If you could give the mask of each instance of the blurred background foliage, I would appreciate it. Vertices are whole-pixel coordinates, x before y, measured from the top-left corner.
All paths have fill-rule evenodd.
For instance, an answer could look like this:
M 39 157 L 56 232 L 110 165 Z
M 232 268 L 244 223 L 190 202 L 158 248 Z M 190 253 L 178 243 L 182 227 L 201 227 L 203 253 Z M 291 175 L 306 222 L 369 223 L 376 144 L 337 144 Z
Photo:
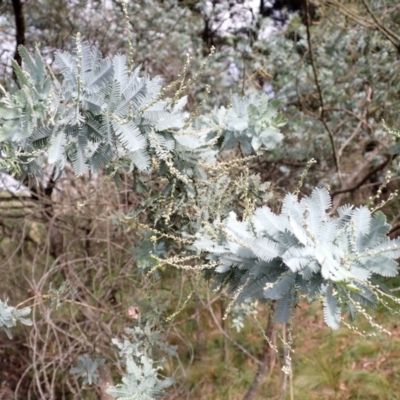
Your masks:
M 0 292 L 15 305 L 34 295 L 38 298 L 68 280 L 72 286 L 61 295 L 61 301 L 72 295 L 85 306 L 64 302 L 63 307 L 50 309 L 44 299 L 33 309 L 34 328 L 20 327 L 10 342 L 3 332 L 0 337 L 0 393 L 23 399 L 64 399 L 99 398 L 104 392 L 83 388 L 68 371 L 81 353 L 108 355 L 109 362 L 117 360 L 109 342 L 132 321 L 132 306 L 143 319 L 156 318 L 160 323 L 185 305 L 179 314 L 165 326 L 171 345 L 178 345 L 177 357 L 167 358 L 163 374 L 175 377 L 176 383 L 169 391 L 172 399 L 399 399 L 397 384 L 400 372 L 400 331 L 396 317 L 378 308 L 377 319 L 393 334 L 389 339 L 366 339 L 344 328 L 332 333 L 324 324 L 318 306 L 302 304 L 295 314 L 293 373 L 287 383 L 282 377 L 283 349 L 278 336 L 288 333 L 278 325 L 270 338 L 280 348 L 277 354 L 268 350 L 259 326 L 268 326 L 268 310 L 259 306 L 258 323 L 249 316 L 239 333 L 232 324 L 235 314 L 222 318 L 229 301 L 223 294 L 212 293 L 206 283 L 187 272 L 167 265 L 150 275 L 146 274 L 156 263 L 150 253 L 173 256 L 179 249 L 170 246 L 168 239 L 160 237 L 155 242 L 144 226 L 126 223 L 125 215 L 136 211 L 167 185 L 155 179 L 151 194 L 142 192 L 135 174 L 119 176 L 119 186 L 100 176 L 96 182 L 74 177 L 70 170 L 61 180 L 25 181 L 24 189 L 11 189 L 9 177 L 2 175 L 4 183 L 0 196 Z M 232 93 L 264 92 L 278 101 L 286 119 L 284 145 L 250 161 L 250 172 L 260 174 L 262 182 L 270 182 L 271 197 L 259 199 L 277 208 L 284 194 L 295 189 L 309 159 L 318 160 L 305 179 L 302 192 L 307 195 L 314 186 L 331 187 L 335 210 L 342 203 L 367 204 L 371 197 L 376 206 L 398 188 L 395 138 L 389 129 L 398 129 L 399 102 L 400 6 L 396 0 L 301 0 L 285 1 L 211 0 L 141 0 L 127 3 L 133 49 L 133 63 L 152 76 L 161 75 L 166 84 L 178 78 L 189 53 L 190 61 L 185 80 L 190 81 L 215 46 L 217 52 L 197 79 L 187 85 L 188 111 L 209 111 L 228 102 Z M 0 81 L 5 85 L 12 77 L 11 60 L 15 55 L 16 42 L 32 49 L 38 43 L 45 60 L 51 65 L 55 48 L 70 49 L 73 34 L 79 33 L 109 56 L 126 51 L 126 30 L 122 1 L 112 0 L 0 0 Z M 398 235 L 400 201 L 396 198 L 382 207 L 392 222 L 391 237 Z M 161 228 L 159 220 L 143 215 L 142 224 Z M 179 208 L 167 210 L 179 231 Z M 154 208 L 168 208 L 168 197 L 160 197 Z M 122 374 L 122 366 L 115 361 L 112 374 Z M 239 168 L 231 171 L 233 181 L 244 172 Z M 262 372 L 260 386 L 254 386 L 257 371 Z M 399 282 L 391 281 L 391 289 L 397 294 Z M 234 157 L 241 149 L 233 149 Z

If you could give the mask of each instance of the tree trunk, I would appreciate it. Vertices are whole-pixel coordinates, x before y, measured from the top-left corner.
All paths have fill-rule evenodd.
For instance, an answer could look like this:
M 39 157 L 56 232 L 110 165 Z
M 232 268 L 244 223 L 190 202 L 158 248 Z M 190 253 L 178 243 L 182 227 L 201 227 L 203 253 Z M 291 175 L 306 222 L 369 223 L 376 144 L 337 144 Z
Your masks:
M 22 61 L 18 51 L 18 45 L 25 45 L 25 24 L 23 12 L 23 3 L 19 0 L 12 0 L 12 3 L 14 11 L 15 18 L 16 36 L 16 47 L 15 51 L 14 56 L 15 61 L 21 66 Z M 14 73 L 14 79 L 16 78 Z

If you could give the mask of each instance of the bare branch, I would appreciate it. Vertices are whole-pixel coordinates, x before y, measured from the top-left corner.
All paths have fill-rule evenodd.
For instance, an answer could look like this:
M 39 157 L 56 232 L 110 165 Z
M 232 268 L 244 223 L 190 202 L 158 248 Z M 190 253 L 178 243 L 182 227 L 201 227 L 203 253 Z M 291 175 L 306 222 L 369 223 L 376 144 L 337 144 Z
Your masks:
M 323 124 L 328 133 L 330 139 L 332 150 L 334 163 L 336 167 L 336 171 L 341 179 L 340 167 L 335 143 L 334 139 L 333 134 L 327 123 L 325 119 L 324 110 L 324 102 L 323 95 L 320 83 L 318 77 L 315 61 L 313 56 L 313 52 L 311 40 L 311 34 L 310 29 L 311 21 L 309 9 L 309 2 L 310 1 L 306 0 L 306 22 L 307 40 L 309 49 L 310 59 L 314 77 L 314 81 L 317 88 L 320 104 L 320 112 L 319 119 Z

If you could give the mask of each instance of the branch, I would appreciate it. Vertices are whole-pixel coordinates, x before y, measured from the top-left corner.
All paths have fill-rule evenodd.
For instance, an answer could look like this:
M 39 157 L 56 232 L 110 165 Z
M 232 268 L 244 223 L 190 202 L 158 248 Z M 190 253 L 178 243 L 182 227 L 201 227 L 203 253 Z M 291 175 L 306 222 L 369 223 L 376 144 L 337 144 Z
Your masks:
M 231 338 L 227 333 L 221 326 L 218 321 L 213 311 L 212 306 L 209 306 L 208 308 L 213 319 L 217 327 L 226 339 L 227 339 L 240 350 L 256 363 L 259 365 L 262 363 L 246 349 L 241 345 Z M 210 302 L 209 295 L 207 292 L 207 300 L 209 304 Z M 204 307 L 204 302 L 200 299 L 202 302 Z
M 114 400 L 114 397 L 108 394 L 107 390 L 110 386 L 114 386 L 114 382 L 113 379 L 109 365 L 106 364 L 101 366 L 100 367 L 97 372 L 98 372 L 99 385 L 100 393 L 100 400 Z
M 309 49 L 311 66 L 313 71 L 314 79 L 317 88 L 320 105 L 320 114 L 319 118 L 323 124 L 329 135 L 330 140 L 332 148 L 334 162 L 340 179 L 340 175 L 341 177 L 339 163 L 335 144 L 333 134 L 331 130 L 326 122 L 324 114 L 324 103 L 322 91 L 318 77 L 317 71 L 313 55 L 311 40 L 310 26 L 311 24 L 309 9 L 309 0 L 306 0 L 306 22 L 307 40 Z
M 359 116 L 355 113 L 350 110 L 347 109 L 342 107 L 325 107 L 324 111 L 330 111 L 343 112 L 353 117 L 363 124 L 369 131 L 372 131 L 373 129 L 371 125 L 366 120 Z
M 368 108 L 371 101 L 372 91 L 371 87 L 368 86 L 366 92 L 366 97 L 363 114 L 361 118 L 360 117 L 359 122 L 356 128 L 353 133 L 345 142 L 341 147 L 338 152 L 338 158 L 339 160 L 345 149 L 357 135 L 363 123 L 367 124 L 368 125 L 366 121 L 368 113 Z
M 387 236 L 389 236 L 395 232 L 399 230 L 400 230 L 400 224 L 396 224 L 398 225 L 393 226 L 389 231 L 387 234 Z
M 383 169 L 392 161 L 393 157 L 394 156 L 388 156 L 386 160 L 374 168 L 362 179 L 356 184 L 350 187 L 345 188 L 336 190 L 331 193 L 333 199 L 336 195 L 344 193 L 353 191 L 357 189 L 363 185 L 368 179 L 378 172 Z
M 269 343 L 265 338 L 263 348 L 263 355 L 256 374 L 254 378 L 253 382 L 251 386 L 243 399 L 244 400 L 250 400 L 254 399 L 261 384 L 262 380 L 267 368 L 267 364 L 271 357 L 271 348 Z M 271 340 L 274 332 L 273 309 L 275 308 L 272 306 L 269 314 L 267 326 L 265 330 L 265 336 Z
M 326 2 L 327 6 L 333 7 L 335 8 L 346 17 L 351 19 L 358 24 L 362 25 L 368 29 L 377 30 L 391 42 L 399 53 L 400 51 L 400 37 L 394 33 L 391 29 L 387 28 L 376 16 L 369 5 L 366 0 L 361 0 L 368 14 L 372 17 L 372 21 L 357 14 L 353 12 L 338 1 L 336 0 L 328 0 Z
M 366 28 L 370 29 L 374 29 L 375 25 L 370 20 L 359 15 L 353 12 L 338 1 L 336 0 L 327 0 L 326 2 L 326 6 L 335 8 L 347 18 L 351 19 L 352 20 L 358 24 Z M 323 15 L 329 19 L 327 13 Z M 342 29 L 347 29 L 344 27 L 339 27 Z
M 400 37 L 398 36 L 392 31 L 379 21 L 375 14 L 373 12 L 366 0 L 361 0 L 364 5 L 368 13 L 372 18 L 373 19 L 378 30 L 394 45 L 396 49 L 400 52 Z

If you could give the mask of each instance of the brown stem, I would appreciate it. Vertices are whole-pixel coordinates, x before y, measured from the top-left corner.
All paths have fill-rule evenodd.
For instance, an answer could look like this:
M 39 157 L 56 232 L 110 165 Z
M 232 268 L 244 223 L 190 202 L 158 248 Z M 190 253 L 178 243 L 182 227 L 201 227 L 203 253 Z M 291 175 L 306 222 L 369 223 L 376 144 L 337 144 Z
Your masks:
M 340 189 L 336 190 L 331 193 L 331 197 L 333 198 L 339 194 L 345 193 L 347 192 L 351 192 L 359 188 L 373 176 L 373 175 L 382 170 L 391 162 L 393 158 L 392 156 L 388 156 L 385 161 L 380 164 L 374 168 L 362 178 L 359 182 L 354 185 L 350 187 Z
M 267 369 L 267 366 L 271 357 L 271 348 L 267 340 L 264 339 L 263 352 L 262 358 L 252 384 L 245 396 L 242 400 L 250 400 L 254 399 L 260 387 L 263 378 Z M 274 327 L 272 307 L 271 309 L 265 333 L 266 337 L 270 339 L 270 342 L 272 342 L 273 334 L 275 326 Z
M 56 187 L 56 183 L 51 177 L 45 189 L 28 177 L 23 182 L 30 190 L 32 200 L 37 202 L 41 210 L 42 218 L 48 229 L 49 247 L 49 254 L 55 259 L 57 259 L 64 254 L 63 236 L 58 226 L 54 208 L 54 203 L 52 197 L 53 192 Z
M 393 226 L 389 231 L 387 234 L 389 236 L 395 232 L 399 230 L 400 230 L 400 224 L 396 224 L 398 225 Z
M 368 13 L 371 16 L 375 23 L 378 30 L 394 45 L 398 52 L 400 52 L 400 37 L 397 35 L 391 30 L 384 25 L 386 24 L 381 23 L 374 13 L 366 0 L 362 0 L 362 2 Z
M 223 331 L 226 331 L 224 316 L 225 312 L 225 308 L 223 299 L 221 297 L 220 302 L 220 312 L 221 314 L 220 325 Z M 222 361 L 226 363 L 228 363 L 228 344 L 225 336 L 223 336 L 223 346 L 222 350 L 223 352 L 222 357 Z
M 110 368 L 107 364 L 103 364 L 98 370 L 98 377 L 100 393 L 100 400 L 114 400 L 114 397 L 108 394 L 107 395 L 107 390 L 110 386 L 114 386 L 113 378 L 111 372 Z
M 313 53 L 310 28 L 311 22 L 309 7 L 309 2 L 310 1 L 306 0 L 306 24 L 307 40 L 309 49 L 310 59 L 311 64 L 314 78 L 315 86 L 316 84 L 320 105 L 320 114 L 319 118 L 328 133 L 331 144 L 334 162 L 339 178 L 341 178 L 340 169 L 337 153 L 336 146 L 334 140 L 333 134 L 326 121 L 324 113 L 325 111 L 324 101 L 323 97 L 322 90 L 319 80 Z
M 196 333 L 197 339 L 197 359 L 200 360 L 202 359 L 205 353 L 205 348 L 203 338 L 203 331 L 202 329 L 200 315 L 201 311 L 201 307 L 199 298 L 198 293 L 195 298 L 196 310 L 196 314 L 195 319 L 197 327 Z
M 237 342 L 230 337 L 225 330 L 223 330 L 219 322 L 217 317 L 214 312 L 212 306 L 209 306 L 208 308 L 214 322 L 217 327 L 226 339 L 229 341 L 240 350 L 256 363 L 261 365 L 261 361 L 258 358 L 254 356 L 245 348 Z M 210 303 L 209 294 L 208 296 L 207 294 L 207 298 L 209 305 Z M 200 298 L 200 301 L 204 304 L 202 300 Z

